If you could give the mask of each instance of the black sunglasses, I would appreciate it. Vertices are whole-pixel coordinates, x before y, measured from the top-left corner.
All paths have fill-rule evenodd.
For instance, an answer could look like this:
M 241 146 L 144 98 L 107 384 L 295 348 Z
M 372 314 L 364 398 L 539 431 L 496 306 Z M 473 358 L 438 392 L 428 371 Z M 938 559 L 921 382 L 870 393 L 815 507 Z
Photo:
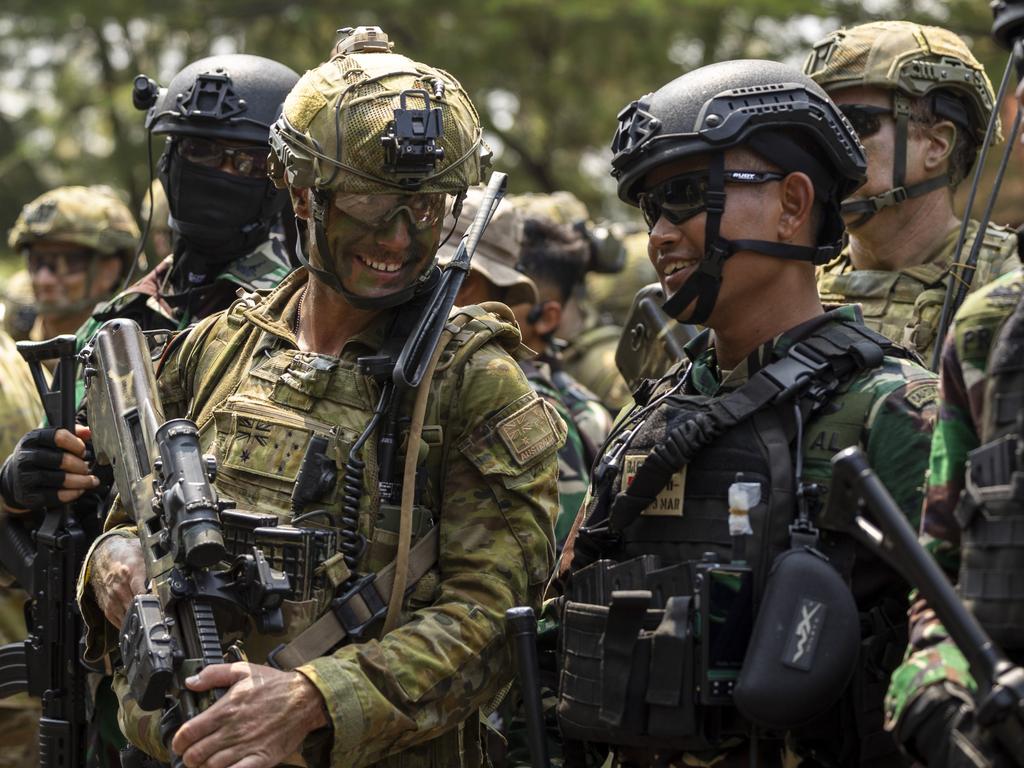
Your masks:
M 220 168 L 226 158 L 230 160 L 233 168 L 239 175 L 254 178 L 266 177 L 269 151 L 265 148 L 249 147 L 229 147 L 217 141 L 193 137 L 184 137 L 177 142 L 178 154 L 187 161 L 209 167 Z
M 892 108 L 873 105 L 853 104 L 840 104 L 839 109 L 846 117 L 855 131 L 862 140 L 875 134 L 880 130 L 883 117 L 892 115 Z
M 673 177 L 653 188 L 638 195 L 639 206 L 649 228 L 653 229 L 658 220 L 663 216 L 674 225 L 680 224 L 705 210 L 707 206 L 708 176 L 707 170 Z M 784 179 L 786 174 L 737 170 L 723 172 L 724 183 L 760 184 Z

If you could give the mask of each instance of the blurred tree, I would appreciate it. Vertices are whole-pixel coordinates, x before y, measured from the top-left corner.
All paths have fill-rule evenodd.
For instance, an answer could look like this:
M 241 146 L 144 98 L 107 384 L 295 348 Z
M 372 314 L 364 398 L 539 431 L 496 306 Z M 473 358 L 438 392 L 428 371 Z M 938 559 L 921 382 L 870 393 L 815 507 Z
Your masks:
M 467 86 L 479 108 L 500 169 L 510 172 L 513 191 L 571 189 L 605 215 L 630 215 L 616 200 L 608 172 L 609 144 L 618 111 L 627 103 L 685 71 L 714 61 L 745 56 L 777 58 L 799 65 L 811 43 L 836 26 L 877 18 L 907 18 L 946 25 L 966 35 L 997 81 L 1004 58 L 987 37 L 991 16 L 981 0 L 733 0 L 601 0 L 380 0 L 374 8 L 334 0 L 180 0 L 172 4 L 150 0 L 8 0 L 0 12 L 0 213 L 0 226 L 10 226 L 20 205 L 48 184 L 108 182 L 124 189 L 137 211 L 148 182 L 146 142 L 141 115 L 130 104 L 132 78 L 142 71 L 164 84 L 186 62 L 211 53 L 242 51 L 277 59 L 301 72 L 322 60 L 334 44 L 336 27 L 378 23 L 391 35 L 399 51 L 450 70 Z

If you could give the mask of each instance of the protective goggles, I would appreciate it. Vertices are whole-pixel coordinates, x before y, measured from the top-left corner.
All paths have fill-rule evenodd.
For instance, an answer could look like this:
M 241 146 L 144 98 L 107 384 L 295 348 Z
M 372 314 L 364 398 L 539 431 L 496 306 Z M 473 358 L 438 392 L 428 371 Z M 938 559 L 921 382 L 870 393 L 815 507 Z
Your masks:
M 366 226 L 375 229 L 383 226 L 404 211 L 416 231 L 427 230 L 440 224 L 444 219 L 447 206 L 447 193 L 435 193 L 403 194 L 382 194 L 368 195 L 344 193 L 334 194 L 333 204 L 336 209 Z
M 78 250 L 59 253 L 47 253 L 28 250 L 27 259 L 28 272 L 33 275 L 45 268 L 49 269 L 57 278 L 86 272 L 91 262 L 98 253 L 90 249 L 84 248 Z
M 852 104 L 840 104 L 839 109 L 846 117 L 861 140 L 874 135 L 880 130 L 883 117 L 892 116 L 892 108 L 874 105 Z
M 179 156 L 188 161 L 196 164 L 219 169 L 227 159 L 237 175 L 254 178 L 261 178 L 267 176 L 268 156 L 269 152 L 266 148 L 256 147 L 229 147 L 218 141 L 194 137 L 183 137 L 176 143 Z
M 662 216 L 676 226 L 706 210 L 709 179 L 707 171 L 702 171 L 673 177 L 653 188 L 638 195 L 638 204 L 648 226 L 651 230 Z M 785 175 L 780 173 L 737 170 L 728 170 L 723 173 L 724 183 L 758 184 L 785 179 Z

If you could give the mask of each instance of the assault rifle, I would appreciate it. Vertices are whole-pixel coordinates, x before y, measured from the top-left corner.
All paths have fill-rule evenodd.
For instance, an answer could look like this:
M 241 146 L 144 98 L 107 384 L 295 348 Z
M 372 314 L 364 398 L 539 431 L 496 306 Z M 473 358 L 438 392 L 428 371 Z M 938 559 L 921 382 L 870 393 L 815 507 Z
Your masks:
M 86 537 L 69 504 L 43 509 L 41 522 L 30 532 L 17 520 L 8 516 L 0 531 L 0 546 L 5 564 L 29 595 L 27 610 L 28 638 L 23 642 L 11 643 L 0 648 L 0 698 L 26 691 L 43 703 L 39 731 L 40 767 L 45 768 L 75 768 L 84 764 L 86 712 L 85 707 L 85 669 L 79 662 L 79 640 L 82 635 L 82 623 L 75 600 L 77 577 L 87 548 Z M 28 363 L 49 423 L 74 432 L 75 401 L 75 336 L 65 335 L 44 342 L 19 342 L 17 348 Z M 42 361 L 60 359 L 52 383 L 47 383 Z
M 230 565 L 220 516 L 232 503 L 219 499 L 211 483 L 216 475 L 215 459 L 201 454 L 198 429 L 191 420 L 177 418 L 165 422 L 145 337 L 133 321 L 117 319 L 107 322 L 82 352 L 94 449 L 98 463 L 111 465 L 122 504 L 138 529 L 150 592 L 136 596 L 123 622 L 120 637 L 120 654 L 128 684 L 142 710 L 163 710 L 160 725 L 162 740 L 167 746 L 179 726 L 224 694 L 223 689 L 200 695 L 188 690 L 183 680 L 209 665 L 225 662 L 214 607 L 251 615 L 262 632 L 282 631 L 281 603 L 291 590 L 287 576 L 271 568 L 262 551 L 253 545 Z M 266 526 L 266 516 L 255 516 Z
M 975 703 L 975 720 L 992 735 L 1009 758 L 1024 767 L 1024 669 L 1011 663 L 995 644 L 975 617 L 960 601 L 952 585 L 934 560 L 920 545 L 916 535 L 897 504 L 870 466 L 863 452 L 855 447 L 843 450 L 832 459 L 833 471 L 828 505 L 857 510 L 854 535 L 887 562 L 919 590 L 965 657 L 978 687 Z M 877 527 L 862 514 L 867 512 Z

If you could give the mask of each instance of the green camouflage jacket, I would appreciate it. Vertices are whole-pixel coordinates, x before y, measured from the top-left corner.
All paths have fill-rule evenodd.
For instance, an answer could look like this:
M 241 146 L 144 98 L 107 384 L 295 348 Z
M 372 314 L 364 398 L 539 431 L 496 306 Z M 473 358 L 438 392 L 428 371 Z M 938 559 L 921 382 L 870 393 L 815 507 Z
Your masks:
M 431 767 L 481 766 L 478 712 L 512 676 L 503 612 L 514 605 L 537 606 L 554 557 L 552 522 L 557 511 L 556 454 L 566 435 L 561 419 L 531 389 L 512 355 L 525 352 L 513 321 L 470 307 L 457 309 L 469 319 L 442 356 L 431 385 L 424 436 L 427 483 L 420 503 L 429 511 L 419 521 L 441 526 L 438 564 L 417 583 L 404 604 L 403 625 L 386 636 L 347 646 L 298 668 L 322 692 L 333 724 L 329 734 L 306 744 L 310 765 Z M 244 296 L 226 312 L 204 319 L 167 356 L 158 379 L 167 417 L 186 415 L 198 423 L 203 448 L 218 458 L 217 490 L 240 507 L 290 519 L 290 494 L 308 442 L 314 433 L 328 437 L 328 454 L 342 471 L 349 449 L 370 419 L 380 386 L 357 367 L 356 358 L 379 351 L 397 313 L 386 311 L 346 343 L 338 358 L 298 351 L 292 328 L 307 272 L 300 268 L 269 294 Z M 367 442 L 358 529 L 368 540 L 358 570 L 375 571 L 392 561 L 397 547 L 397 522 L 379 507 L 375 439 Z M 319 588 L 307 602 L 285 602 L 286 635 L 269 637 L 243 632 L 249 660 L 261 664 L 270 650 L 301 631 L 327 610 L 332 592 Z M 78 590 L 86 623 L 87 659 L 111 650 L 117 635 L 100 613 L 88 584 L 91 558 L 87 558 Z M 161 754 L 154 713 L 141 713 L 121 687 L 121 723 L 126 735 L 151 754 Z M 318 505 L 337 515 L 342 510 L 341 480 Z M 108 529 L 126 523 L 119 504 L 107 520 Z M 130 527 L 106 535 L 132 535 Z
M 913 525 L 917 525 L 937 392 L 935 375 L 909 360 L 887 356 L 880 367 L 861 373 L 848 382 L 832 400 L 833 405 L 821 416 L 805 425 L 803 437 L 804 479 L 827 489 L 821 503 L 827 507 L 827 491 L 831 476 L 831 457 L 844 448 L 858 444 L 867 454 L 881 478 Z M 688 360 L 677 365 L 659 384 L 650 400 L 673 386 L 690 366 L 685 392 L 712 397 L 734 390 L 767 363 L 782 356 L 795 342 L 825 322 L 860 320 L 856 306 L 846 306 L 835 309 L 763 344 L 731 371 L 721 370 L 708 332 L 700 334 L 687 346 Z M 907 585 L 892 571 L 864 550 L 858 550 L 853 573 L 852 589 L 860 611 L 866 615 L 882 601 L 903 600 Z M 787 737 L 794 766 L 799 763 L 798 755 L 808 756 L 818 750 L 828 755 L 834 743 L 851 734 L 836 734 L 837 726 L 831 711 L 813 728 Z M 593 505 L 589 503 L 593 488 L 588 491 L 588 502 L 576 520 L 556 570 L 559 583 L 570 573 L 576 533 Z M 746 747 L 742 747 L 719 764 L 719 757 L 688 755 L 686 765 L 745 765 Z M 632 410 L 619 415 L 616 425 L 627 419 Z
M 855 270 L 850 260 L 849 246 L 834 260 L 821 269 L 818 276 L 819 292 L 823 302 L 830 304 L 857 303 L 861 305 L 865 324 L 921 356 L 926 364 L 930 364 L 942 307 L 944 303 L 959 227 L 949 233 L 939 248 L 919 265 L 898 271 Z M 986 230 L 971 284 L 972 290 L 977 290 L 995 278 L 1022 266 L 1017 253 L 1017 236 L 1012 230 L 991 223 Z M 978 222 L 971 220 L 963 253 L 965 259 L 977 236 Z
M 932 440 L 930 462 L 922 520 L 922 542 L 954 580 L 959 569 L 960 528 L 953 514 L 964 484 L 967 454 L 978 446 L 989 354 L 1001 327 L 1019 302 L 1024 291 L 1024 274 L 1019 269 L 994 281 L 968 298 L 956 315 L 943 347 L 940 374 L 939 413 Z M 905 663 L 893 674 L 886 702 L 887 724 L 894 728 L 907 707 L 926 686 L 949 681 L 970 688 L 974 687 L 966 662 L 933 613 L 922 601 L 917 601 L 911 609 L 911 640 Z
M 622 328 L 615 325 L 600 325 L 588 329 L 572 340 L 562 353 L 564 366 L 571 375 L 600 398 L 600 402 L 614 415 L 631 403 L 630 390 L 615 365 L 615 354 Z

